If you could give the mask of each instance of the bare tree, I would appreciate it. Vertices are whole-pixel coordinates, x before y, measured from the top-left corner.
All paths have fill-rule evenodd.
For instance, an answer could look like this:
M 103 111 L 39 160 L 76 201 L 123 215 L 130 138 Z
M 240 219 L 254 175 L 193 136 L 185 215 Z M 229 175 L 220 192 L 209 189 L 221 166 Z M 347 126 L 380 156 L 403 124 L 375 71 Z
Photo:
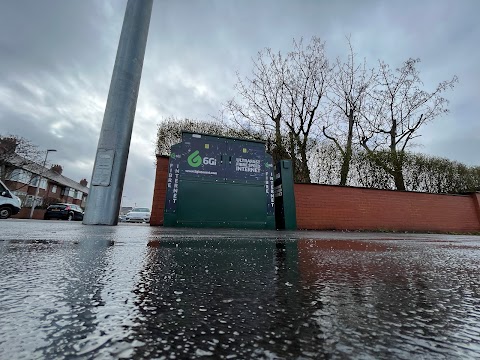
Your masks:
M 297 181 L 309 183 L 311 182 L 307 155 L 315 143 L 313 133 L 323 119 L 323 115 L 320 106 L 325 98 L 331 75 L 331 69 L 325 54 L 325 44 L 318 38 L 313 38 L 310 44 L 304 46 L 302 40 L 298 42 L 294 41 L 294 49 L 288 56 L 289 61 L 284 84 L 287 96 L 286 107 L 289 118 L 284 118 L 286 127 L 288 128 L 291 139 L 291 148 L 295 146 L 291 152 L 292 160 L 298 153 L 299 159 L 294 161 Z
M 34 163 L 40 163 L 43 155 L 36 145 L 32 144 L 32 142 L 22 137 L 14 135 L 0 135 L 0 177 L 2 181 L 4 181 L 11 176 L 12 172 L 16 169 L 20 169 L 29 164 Z M 11 189 L 15 191 L 19 189 Z
M 282 111 L 284 100 L 284 81 L 286 65 L 286 61 L 280 53 L 276 54 L 270 49 L 266 48 L 258 53 L 256 60 L 252 60 L 253 64 L 252 75 L 242 80 L 239 74 L 237 74 L 238 79 L 235 88 L 237 92 L 239 100 L 233 99 L 228 102 L 225 107 L 225 111 L 229 117 L 239 127 L 247 131 L 254 129 L 258 129 L 264 133 L 266 138 L 273 139 L 274 145 L 270 147 L 275 161 L 284 157 L 286 153 L 282 138 Z
M 418 132 L 421 127 L 441 115 L 448 113 L 448 100 L 442 96 L 445 91 L 453 88 L 458 81 L 456 75 L 452 79 L 439 83 L 433 92 L 429 92 L 422 89 L 423 85 L 417 67 L 420 59 L 408 59 L 402 66 L 394 71 L 384 62 L 379 62 L 378 75 L 375 80 L 375 86 L 369 97 L 368 109 L 362 111 L 361 132 L 361 145 L 380 167 L 393 177 L 397 190 L 405 190 L 405 184 L 403 172 L 404 155 L 408 146 L 414 138 L 420 136 Z M 387 151 L 388 156 L 377 157 L 375 155 L 378 150 Z
M 296 181 L 310 182 L 310 176 L 308 166 L 308 152 L 313 144 L 312 133 L 315 128 L 315 124 L 321 120 L 320 105 L 324 97 L 330 74 L 330 68 L 325 53 L 324 43 L 318 38 L 314 37 L 306 47 L 302 40 L 293 42 L 293 50 L 285 57 L 268 49 L 259 52 L 257 59 L 253 61 L 252 75 L 243 79 L 239 77 L 236 85 L 237 97 L 226 104 L 226 111 L 228 116 L 241 127 L 248 130 L 253 128 L 264 133 L 266 139 L 273 139 L 272 154 L 275 161 L 288 157 L 292 159 Z
M 371 91 L 375 77 L 374 69 L 367 69 L 365 58 L 362 63 L 357 63 L 350 38 L 347 38 L 349 49 L 349 54 L 346 62 L 337 57 L 334 74 L 332 80 L 328 97 L 329 98 L 331 107 L 327 123 L 323 127 L 323 133 L 325 137 L 333 142 L 341 154 L 342 162 L 340 173 L 340 185 L 346 185 L 348 177 L 352 155 L 352 148 L 354 140 L 358 138 L 354 133 L 358 119 L 366 104 L 368 91 Z

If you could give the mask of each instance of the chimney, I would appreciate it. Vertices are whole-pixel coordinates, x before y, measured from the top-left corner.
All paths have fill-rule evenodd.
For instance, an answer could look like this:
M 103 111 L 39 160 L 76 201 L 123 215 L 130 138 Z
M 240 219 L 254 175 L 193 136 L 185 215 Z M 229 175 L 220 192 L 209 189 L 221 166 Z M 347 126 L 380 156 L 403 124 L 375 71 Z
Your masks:
M 88 183 L 88 182 L 85 178 L 81 180 L 80 183 L 81 186 L 87 187 Z
M 62 166 L 57 164 L 53 165 L 52 164 L 51 170 L 59 174 L 60 175 L 62 174 L 63 170 Z

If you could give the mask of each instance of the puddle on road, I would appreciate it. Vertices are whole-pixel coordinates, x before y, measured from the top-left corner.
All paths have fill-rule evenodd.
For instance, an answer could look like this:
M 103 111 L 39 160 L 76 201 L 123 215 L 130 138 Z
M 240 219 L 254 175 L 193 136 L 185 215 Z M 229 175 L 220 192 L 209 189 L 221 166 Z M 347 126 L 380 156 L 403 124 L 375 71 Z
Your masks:
M 155 234 L 114 241 L 114 235 L 103 241 L 3 241 L 0 256 L 0 357 L 29 358 L 109 357 L 122 358 L 222 358 L 226 359 L 263 358 L 306 359 L 333 358 L 475 358 L 480 352 L 480 248 L 475 246 L 448 246 L 444 243 L 354 240 L 287 240 L 256 237 L 252 240 L 236 237 L 180 236 Z

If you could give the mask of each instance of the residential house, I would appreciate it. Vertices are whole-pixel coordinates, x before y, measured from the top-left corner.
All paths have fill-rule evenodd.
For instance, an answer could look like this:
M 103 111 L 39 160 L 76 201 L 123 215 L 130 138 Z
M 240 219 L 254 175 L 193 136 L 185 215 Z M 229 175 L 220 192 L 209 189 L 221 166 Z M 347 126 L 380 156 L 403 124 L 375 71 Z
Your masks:
M 40 182 L 38 186 L 39 190 L 36 202 L 37 207 L 45 206 L 51 203 L 58 202 L 73 203 L 79 205 L 84 208 L 89 190 L 87 186 L 88 183 L 86 179 L 77 182 L 62 175 L 62 167 L 59 165 L 54 165 L 49 169 L 42 166 L 34 162 L 27 160 L 16 154 L 9 156 L 6 166 L 6 175 L 5 182 L 9 189 L 22 200 L 22 207 L 31 207 L 34 200 L 38 182 Z

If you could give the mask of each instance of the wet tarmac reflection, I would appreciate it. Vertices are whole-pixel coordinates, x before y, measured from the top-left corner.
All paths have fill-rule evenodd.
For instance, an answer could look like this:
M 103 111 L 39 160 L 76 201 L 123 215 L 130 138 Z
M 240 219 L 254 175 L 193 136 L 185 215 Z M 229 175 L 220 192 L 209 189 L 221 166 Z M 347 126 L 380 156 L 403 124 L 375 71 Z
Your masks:
M 224 236 L 163 234 L 143 227 L 135 237 L 122 237 L 121 229 L 95 238 L 64 241 L 59 234 L 54 239 L 0 240 L 0 358 L 158 358 L 162 359 L 213 358 L 235 359 L 258 358 L 265 359 L 424 358 L 428 359 L 475 358 L 480 352 L 480 247 L 477 243 L 429 241 L 314 239 L 268 232 L 243 237 L 241 231 Z

